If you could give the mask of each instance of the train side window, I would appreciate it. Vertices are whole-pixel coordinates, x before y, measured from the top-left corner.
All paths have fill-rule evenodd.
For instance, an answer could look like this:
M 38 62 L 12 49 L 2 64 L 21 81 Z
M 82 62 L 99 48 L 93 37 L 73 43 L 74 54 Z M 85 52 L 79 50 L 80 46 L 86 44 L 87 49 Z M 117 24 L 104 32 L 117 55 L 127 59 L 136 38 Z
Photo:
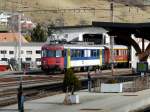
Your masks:
M 78 49 L 75 49 L 71 50 L 71 57 L 79 58 L 80 57 L 84 57 L 84 50 Z
M 74 56 L 75 52 L 74 50 L 71 50 L 71 57 L 72 57 L 76 56 L 75 55 Z
M 120 50 L 120 55 L 124 55 L 124 50 Z
M 125 50 L 122 50 L 122 55 L 124 55 L 125 54 Z
M 100 54 L 100 50 L 97 50 L 97 56 L 98 58 Z
M 123 55 L 124 54 L 124 50 L 119 50 L 119 55 Z
M 91 50 L 85 50 L 84 52 L 84 56 L 87 57 L 91 57 Z
M 78 52 L 79 51 L 75 50 L 75 57 L 78 57 Z
M 77 50 L 79 49 L 73 49 L 75 50 L 71 50 L 71 57 L 75 57 L 79 58 L 80 57 L 84 57 L 84 50 L 79 50 L 81 49 Z
M 92 57 L 96 57 L 97 55 L 97 50 L 91 50 L 91 55 Z
M 126 55 L 126 50 L 124 50 L 124 55 Z
M 125 55 L 124 53 L 125 56 L 126 54 L 126 50 L 124 50 Z
M 77 57 L 81 57 L 81 50 L 77 50 Z
M 119 53 L 119 50 L 116 50 L 116 54 L 118 57 Z
M 127 50 L 125 50 L 125 55 L 127 55 Z
M 81 50 L 81 57 L 84 57 L 84 50 Z
M 125 50 L 122 50 L 122 55 L 125 55 Z
M 114 50 L 114 56 L 116 56 L 116 50 Z

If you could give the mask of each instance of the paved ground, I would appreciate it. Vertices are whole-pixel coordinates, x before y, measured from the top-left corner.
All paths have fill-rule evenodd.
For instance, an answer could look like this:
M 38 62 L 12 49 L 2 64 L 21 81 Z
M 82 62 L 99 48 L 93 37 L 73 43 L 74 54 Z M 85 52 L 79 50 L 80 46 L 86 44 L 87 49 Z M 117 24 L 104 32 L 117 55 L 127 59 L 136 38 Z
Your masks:
M 87 92 L 87 90 L 83 90 L 79 92 L 76 92 L 76 94 L 79 94 L 80 98 L 80 104 L 66 105 L 65 105 L 62 103 L 64 99 L 65 95 L 66 94 L 62 94 L 48 97 L 39 99 L 37 100 L 29 101 L 25 102 L 25 112 L 127 112 L 130 110 L 136 109 L 150 104 L 150 90 L 147 90 L 134 93 L 91 93 Z M 17 105 L 11 105 L 13 106 L 8 106 L 0 109 L 0 112 L 18 112 L 17 109 Z

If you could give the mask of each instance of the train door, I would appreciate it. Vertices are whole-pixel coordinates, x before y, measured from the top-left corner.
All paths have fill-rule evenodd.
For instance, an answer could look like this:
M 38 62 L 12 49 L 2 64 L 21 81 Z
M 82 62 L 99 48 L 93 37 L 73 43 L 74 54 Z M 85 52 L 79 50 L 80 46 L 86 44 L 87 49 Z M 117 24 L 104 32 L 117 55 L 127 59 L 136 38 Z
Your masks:
M 110 62 L 110 49 L 109 48 L 105 48 L 105 53 L 104 51 L 105 59 L 104 57 L 105 63 L 105 64 L 109 64 Z
M 71 67 L 70 63 L 71 57 L 71 52 L 69 48 L 65 49 L 64 50 L 64 68 L 70 68 Z

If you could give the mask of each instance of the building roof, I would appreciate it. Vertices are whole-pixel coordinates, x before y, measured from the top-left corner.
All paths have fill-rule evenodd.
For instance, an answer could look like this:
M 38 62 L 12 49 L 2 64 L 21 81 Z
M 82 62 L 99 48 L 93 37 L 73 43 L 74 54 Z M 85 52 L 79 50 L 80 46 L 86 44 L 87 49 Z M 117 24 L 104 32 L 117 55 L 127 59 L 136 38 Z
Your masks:
M 56 27 L 51 27 L 51 29 L 55 30 L 55 32 L 67 33 L 78 32 L 94 33 L 104 33 L 108 32 L 108 31 L 101 27 L 102 28 L 99 27 L 88 25 L 84 26 L 70 26 Z
M 0 33 L 0 42 L 19 42 L 19 33 Z M 21 34 L 22 42 L 23 43 L 28 43 L 28 42 Z
M 107 31 L 108 29 L 108 34 L 115 36 L 118 35 L 129 35 L 133 34 L 137 37 L 139 38 L 140 37 L 150 40 L 150 32 L 149 34 L 150 28 L 150 23 L 124 23 L 108 22 L 92 22 L 92 25 L 96 27 L 102 27 L 106 29 Z
M 25 47 L 26 46 L 32 47 L 30 46 L 42 46 L 47 43 L 41 42 L 31 42 L 29 43 L 23 43 L 20 45 Z M 16 46 L 20 44 L 17 42 L 0 42 L 0 46 Z

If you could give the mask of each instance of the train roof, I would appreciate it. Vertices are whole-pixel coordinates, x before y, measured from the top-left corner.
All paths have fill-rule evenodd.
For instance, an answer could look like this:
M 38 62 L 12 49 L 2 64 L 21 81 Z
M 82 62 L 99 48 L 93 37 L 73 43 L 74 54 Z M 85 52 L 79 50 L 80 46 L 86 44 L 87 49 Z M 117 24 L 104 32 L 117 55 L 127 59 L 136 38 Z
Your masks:
M 66 48 L 79 49 L 79 48 L 84 49 L 88 48 L 89 50 L 89 48 L 92 49 L 102 48 L 102 49 L 106 46 L 102 45 L 96 45 L 82 44 L 47 44 L 42 47 L 61 47 Z
M 128 47 L 129 46 L 121 45 L 113 45 L 114 50 L 115 49 L 118 48 L 127 49 Z M 105 47 L 110 48 L 110 45 L 105 45 Z
M 91 49 L 100 48 L 110 48 L 110 45 L 102 45 L 104 44 L 98 45 L 97 43 L 97 45 L 90 43 L 85 44 L 87 43 L 80 43 L 78 44 L 46 44 L 42 47 L 60 47 L 67 48 L 71 48 L 75 49 L 80 47 L 81 48 L 89 48 L 90 46 Z M 118 48 L 127 49 L 128 47 L 124 45 L 113 45 L 113 48 L 116 49 Z
M 103 50 L 104 46 L 102 45 L 72 45 L 66 44 L 65 43 L 64 48 L 69 48 L 76 49 L 81 48 L 79 49 L 84 49 L 88 48 L 89 49 L 93 49 L 102 48 Z

